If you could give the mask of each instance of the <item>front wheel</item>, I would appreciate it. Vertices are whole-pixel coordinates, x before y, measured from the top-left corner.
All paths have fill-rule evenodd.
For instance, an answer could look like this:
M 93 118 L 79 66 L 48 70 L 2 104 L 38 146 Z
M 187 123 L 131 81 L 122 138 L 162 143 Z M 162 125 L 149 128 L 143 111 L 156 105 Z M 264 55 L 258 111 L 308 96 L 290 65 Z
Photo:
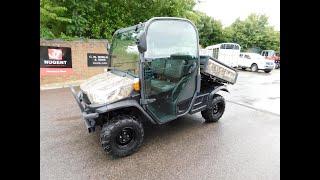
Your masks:
M 202 116 L 205 120 L 205 122 L 209 123 L 213 122 L 217 122 L 220 119 L 224 112 L 225 108 L 225 102 L 224 98 L 220 95 L 216 94 L 217 95 L 214 95 L 211 106 L 205 110 L 203 111 L 201 111 Z
M 103 147 L 104 151 L 113 155 L 119 157 L 127 156 L 135 152 L 141 145 L 143 141 L 144 135 L 144 130 L 142 124 L 131 116 L 117 116 L 113 118 L 112 117 L 111 121 L 103 125 L 100 135 L 100 139 L 102 147 Z
M 251 69 L 252 72 L 257 72 L 258 71 L 258 67 L 257 64 L 252 64 L 250 69 Z

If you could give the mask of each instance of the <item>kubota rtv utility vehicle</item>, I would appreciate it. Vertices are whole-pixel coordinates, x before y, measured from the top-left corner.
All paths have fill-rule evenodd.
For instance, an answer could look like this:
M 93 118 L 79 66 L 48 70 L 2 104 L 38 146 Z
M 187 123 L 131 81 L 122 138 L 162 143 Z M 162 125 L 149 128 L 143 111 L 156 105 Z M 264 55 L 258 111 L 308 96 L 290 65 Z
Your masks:
M 225 109 L 225 103 L 224 98 L 216 93 L 221 90 L 227 91 L 225 84 L 235 84 L 237 77 L 237 72 L 232 68 L 208 56 L 199 56 L 199 40 L 197 30 L 193 23 L 186 19 L 167 17 L 157 17 L 134 26 L 117 30 L 113 37 L 111 46 L 108 50 L 111 63 L 107 72 L 94 76 L 79 86 L 81 91 L 77 92 L 71 87 L 72 92 L 81 110 L 84 121 L 89 132 L 93 132 L 97 126 L 101 127 L 100 138 L 103 149 L 116 156 L 123 156 L 130 155 L 138 149 L 143 141 L 144 135 L 143 122 L 148 121 L 155 124 L 163 124 L 176 119 L 181 116 L 201 112 L 205 122 L 217 122 L 223 114 Z

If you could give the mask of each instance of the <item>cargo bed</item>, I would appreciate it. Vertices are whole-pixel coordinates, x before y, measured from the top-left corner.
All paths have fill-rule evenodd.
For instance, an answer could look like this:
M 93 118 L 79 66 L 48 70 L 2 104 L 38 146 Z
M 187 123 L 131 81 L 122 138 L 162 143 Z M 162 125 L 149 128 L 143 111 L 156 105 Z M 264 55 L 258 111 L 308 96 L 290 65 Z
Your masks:
M 202 75 L 208 76 L 216 80 L 224 83 L 228 83 L 233 84 L 236 82 L 238 74 L 236 70 L 236 69 L 233 68 L 215 59 L 210 56 L 200 56 L 200 70 Z

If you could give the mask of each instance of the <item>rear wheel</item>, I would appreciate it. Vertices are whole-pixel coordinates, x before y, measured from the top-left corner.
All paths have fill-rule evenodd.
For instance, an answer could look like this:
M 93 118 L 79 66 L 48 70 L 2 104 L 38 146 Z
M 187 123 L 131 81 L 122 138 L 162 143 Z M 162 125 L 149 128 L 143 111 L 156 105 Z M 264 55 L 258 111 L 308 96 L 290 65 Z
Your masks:
M 251 67 L 251 71 L 253 72 L 257 72 L 258 71 L 258 67 L 257 64 L 252 64 Z
M 214 95 L 211 106 L 205 110 L 203 111 L 201 111 L 202 117 L 206 120 L 204 121 L 210 123 L 212 122 L 216 122 L 220 119 L 224 112 L 225 108 L 225 102 L 224 98 L 220 95 L 216 94 L 217 95 Z
M 112 117 L 111 121 L 103 125 L 100 135 L 100 139 L 102 147 L 103 147 L 104 151 L 113 155 L 119 157 L 127 156 L 135 152 L 141 145 L 143 141 L 144 134 L 144 130 L 141 122 L 135 120 L 133 116 L 117 116 L 113 118 Z

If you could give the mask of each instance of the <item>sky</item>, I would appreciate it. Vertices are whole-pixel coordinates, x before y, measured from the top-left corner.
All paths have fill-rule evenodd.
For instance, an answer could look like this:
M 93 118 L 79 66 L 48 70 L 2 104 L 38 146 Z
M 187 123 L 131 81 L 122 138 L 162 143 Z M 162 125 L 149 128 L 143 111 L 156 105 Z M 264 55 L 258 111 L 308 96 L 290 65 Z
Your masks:
M 194 9 L 205 13 L 209 16 L 221 21 L 224 27 L 232 24 L 238 17 L 243 21 L 250 13 L 264 14 L 269 17 L 269 25 L 274 26 L 275 30 L 280 31 L 280 0 L 195 0 L 198 2 L 194 8 Z

